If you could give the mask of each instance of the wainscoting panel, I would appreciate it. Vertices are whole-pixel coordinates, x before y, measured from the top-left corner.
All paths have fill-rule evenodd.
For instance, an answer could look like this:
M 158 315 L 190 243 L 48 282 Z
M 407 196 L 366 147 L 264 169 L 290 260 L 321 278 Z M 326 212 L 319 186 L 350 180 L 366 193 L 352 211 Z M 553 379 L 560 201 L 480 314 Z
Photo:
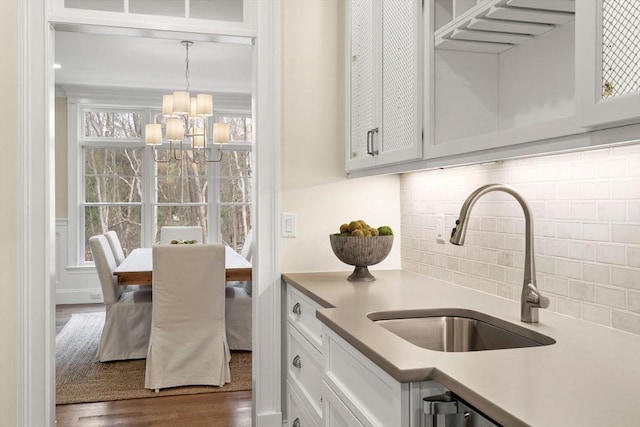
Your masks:
M 71 252 L 67 250 L 69 242 L 68 235 L 69 228 L 67 219 L 56 219 L 56 226 L 55 241 L 56 259 L 55 283 L 56 295 L 56 305 L 95 303 L 99 303 L 103 301 L 101 287 L 94 266 L 76 266 L 76 260 L 68 260 L 68 253 Z

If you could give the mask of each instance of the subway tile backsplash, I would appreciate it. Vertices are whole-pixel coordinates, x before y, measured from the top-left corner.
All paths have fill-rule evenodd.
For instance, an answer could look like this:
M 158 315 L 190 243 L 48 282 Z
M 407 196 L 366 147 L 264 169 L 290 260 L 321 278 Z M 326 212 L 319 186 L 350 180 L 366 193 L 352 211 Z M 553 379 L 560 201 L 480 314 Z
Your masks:
M 436 215 L 445 214 L 445 237 L 449 234 L 465 198 L 479 186 L 490 183 L 511 184 L 525 197 L 535 217 L 534 238 L 538 286 L 551 300 L 550 310 L 592 322 L 640 335 L 640 143 L 586 151 L 404 174 L 401 179 L 402 269 L 441 279 L 513 300 L 519 300 L 522 283 L 524 258 L 524 220 L 521 208 L 512 196 L 502 193 L 490 193 L 482 197 L 472 210 L 465 246 L 436 243 Z

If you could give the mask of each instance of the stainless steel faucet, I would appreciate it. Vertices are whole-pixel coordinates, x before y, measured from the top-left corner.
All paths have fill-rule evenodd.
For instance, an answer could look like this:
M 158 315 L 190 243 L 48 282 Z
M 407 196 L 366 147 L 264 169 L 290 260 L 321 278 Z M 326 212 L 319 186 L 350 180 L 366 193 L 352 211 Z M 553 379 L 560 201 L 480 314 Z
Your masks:
M 521 296 L 521 321 L 529 323 L 538 323 L 538 308 L 548 308 L 549 304 L 549 298 L 541 295 L 536 285 L 536 279 L 534 255 L 533 220 L 532 212 L 523 197 L 511 186 L 500 184 L 489 184 L 480 187 L 470 194 L 462 206 L 458 220 L 456 220 L 456 226 L 452 231 L 450 242 L 453 244 L 462 246 L 465 239 L 469 216 L 471 210 L 480 197 L 487 193 L 494 191 L 501 191 L 509 194 L 516 199 L 524 211 L 525 225 L 525 261 L 523 286 Z

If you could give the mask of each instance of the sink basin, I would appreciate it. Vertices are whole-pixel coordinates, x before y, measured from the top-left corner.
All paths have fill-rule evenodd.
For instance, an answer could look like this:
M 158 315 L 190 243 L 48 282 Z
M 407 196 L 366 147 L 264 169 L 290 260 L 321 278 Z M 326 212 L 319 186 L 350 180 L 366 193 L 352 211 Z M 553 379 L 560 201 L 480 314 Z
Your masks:
M 377 324 L 409 342 L 417 346 L 431 350 L 449 352 L 461 352 L 491 350 L 531 347 L 554 344 L 555 340 L 547 336 L 531 330 L 479 312 L 461 309 L 435 309 L 433 310 L 414 310 L 375 312 L 368 314 L 369 318 Z

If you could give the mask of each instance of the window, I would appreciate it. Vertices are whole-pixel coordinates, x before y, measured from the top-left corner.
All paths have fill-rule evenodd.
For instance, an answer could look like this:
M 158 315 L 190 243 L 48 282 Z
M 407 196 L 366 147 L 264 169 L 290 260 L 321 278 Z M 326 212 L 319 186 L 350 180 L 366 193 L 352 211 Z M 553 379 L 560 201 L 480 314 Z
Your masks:
M 133 111 L 88 110 L 83 112 L 81 136 L 83 167 L 83 221 L 84 261 L 93 261 L 88 242 L 89 237 L 114 229 L 127 247 L 133 247 L 141 241 L 142 205 L 142 187 L 143 151 L 141 135 L 142 113 Z
M 251 153 L 252 121 L 249 113 L 215 114 L 214 121 L 229 123 L 231 141 L 224 149 L 220 162 L 193 162 L 194 154 L 188 144 L 183 146 L 182 161 L 158 162 L 153 161 L 152 149 L 144 144 L 141 131 L 146 121 L 158 119 L 157 111 L 143 109 L 133 110 L 125 107 L 99 108 L 87 105 L 80 109 L 79 118 L 81 122 L 77 137 L 80 154 L 80 214 L 78 219 L 79 239 L 84 252 L 80 256 L 80 263 L 93 262 L 88 242 L 89 237 L 111 230 L 116 231 L 126 252 L 142 246 L 150 246 L 159 240 L 161 227 L 167 225 L 197 225 L 203 228 L 204 242 L 219 241 L 240 251 L 251 226 L 252 186 L 252 157 Z M 166 159 L 169 147 L 162 146 L 157 149 L 158 159 Z M 216 152 L 209 158 L 218 158 Z M 70 179 L 70 187 L 75 186 Z
M 252 121 L 250 117 L 243 115 L 217 115 L 214 121 L 229 124 L 230 132 L 230 139 L 237 148 L 224 154 L 220 163 L 218 202 L 220 209 L 221 241 L 240 252 L 247 234 L 251 228 L 251 207 L 253 158 L 250 149 L 250 142 L 252 138 Z

